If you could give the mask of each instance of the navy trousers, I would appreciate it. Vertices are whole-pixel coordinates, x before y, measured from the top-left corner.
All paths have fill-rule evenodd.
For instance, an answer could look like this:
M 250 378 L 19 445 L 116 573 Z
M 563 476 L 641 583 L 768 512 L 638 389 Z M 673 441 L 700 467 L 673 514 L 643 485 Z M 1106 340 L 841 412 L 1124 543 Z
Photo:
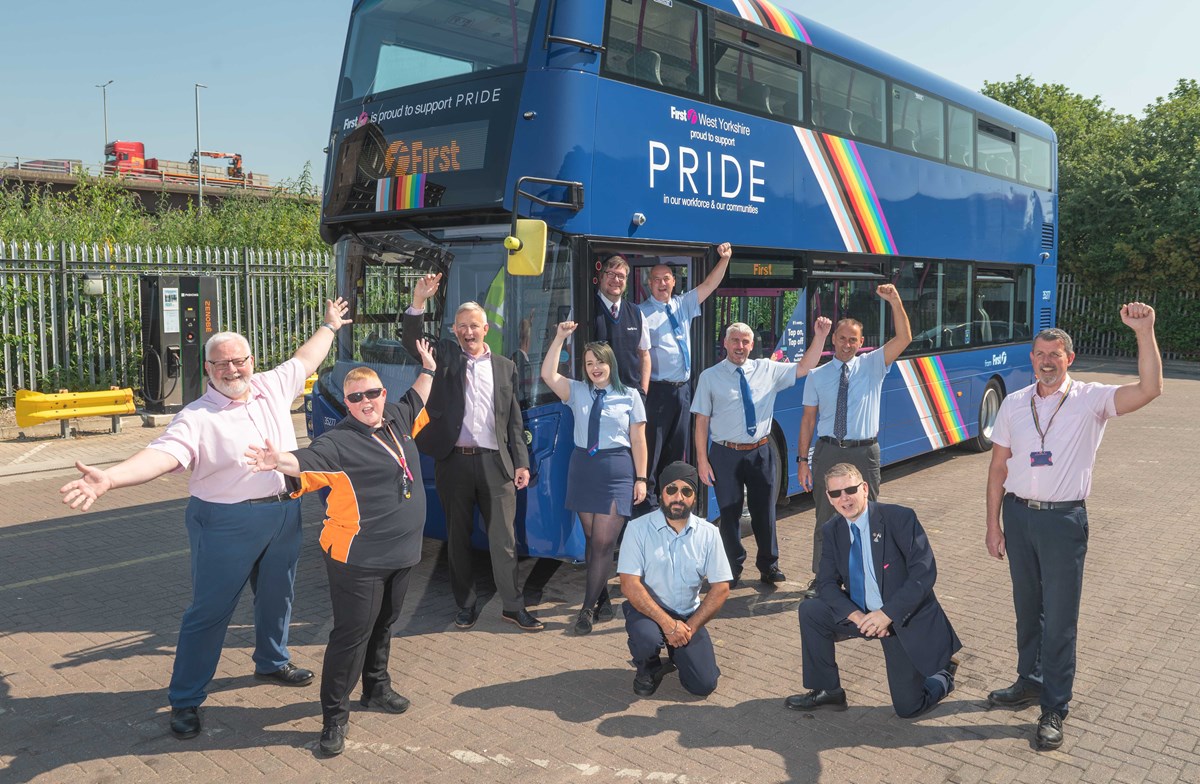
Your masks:
M 720 530 L 725 551 L 735 578 L 741 574 L 747 553 L 741 542 L 740 522 L 744 501 L 748 507 L 757 548 L 756 565 L 760 572 L 767 572 L 778 563 L 778 551 L 776 533 L 775 502 L 778 491 L 771 448 L 766 444 L 751 450 L 741 451 L 713 443 L 709 450 L 709 459 L 715 478 L 715 492 L 720 514 Z
M 1057 510 L 1033 510 L 1006 496 L 1002 505 L 1006 550 L 1012 581 L 1016 622 L 1019 677 L 1031 683 L 1041 683 L 1041 708 L 1067 713 L 1072 695 L 1076 664 L 1077 626 L 1088 537 L 1088 521 L 1085 507 Z
M 295 573 L 301 545 L 301 502 L 297 499 L 265 504 L 218 504 L 191 498 L 185 516 L 191 551 L 192 603 L 183 614 L 168 697 L 173 709 L 202 705 L 207 695 L 206 689 L 218 666 L 227 628 L 244 587 L 249 583 L 254 594 L 255 646 L 253 657 L 256 672 L 268 673 L 277 670 L 290 661 L 287 646 Z
M 799 617 L 802 643 L 803 683 L 806 689 L 832 690 L 842 688 L 835 653 L 835 642 L 851 638 L 874 639 L 863 637 L 856 625 L 843 618 L 836 618 L 832 609 L 817 597 L 800 602 Z M 909 718 L 920 714 L 936 705 L 949 692 L 950 674 L 944 670 L 925 678 L 912 663 L 899 639 L 893 634 L 880 639 L 883 648 L 890 694 L 895 713 L 902 718 Z
M 630 654 L 640 675 L 653 670 L 662 665 L 659 654 L 663 646 L 667 648 L 669 657 L 677 666 L 681 684 L 688 692 L 700 696 L 711 694 L 716 688 L 720 672 L 715 660 L 715 653 L 707 628 L 703 627 L 694 634 L 686 646 L 676 648 L 667 644 L 661 629 L 656 622 L 633 607 L 631 602 L 627 601 L 623 603 Z M 677 620 L 686 621 L 686 617 L 664 607 L 664 611 Z
M 648 481 L 646 501 L 640 506 L 638 512 L 644 513 L 658 507 L 658 497 L 660 490 L 656 483 L 660 472 L 672 462 L 685 460 L 690 439 L 690 413 L 692 397 L 692 390 L 689 381 L 677 386 L 672 383 L 651 381 L 645 403 L 647 419 L 646 434 L 648 457 Z

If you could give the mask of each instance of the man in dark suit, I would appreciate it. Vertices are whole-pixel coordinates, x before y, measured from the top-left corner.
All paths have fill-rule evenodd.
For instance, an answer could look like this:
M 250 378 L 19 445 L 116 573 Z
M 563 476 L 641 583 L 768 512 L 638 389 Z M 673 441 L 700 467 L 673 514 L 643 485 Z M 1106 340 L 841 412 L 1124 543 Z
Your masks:
M 894 711 L 902 718 L 911 718 L 928 711 L 953 690 L 957 662 L 951 658 L 962 646 L 932 590 L 936 577 L 935 560 L 927 538 L 913 510 L 901 506 L 868 502 L 867 486 L 858 468 L 848 463 L 836 464 L 825 473 L 825 489 L 837 513 L 823 525 L 824 545 L 817 578 L 817 596 L 801 602 L 799 610 L 803 657 L 803 681 L 809 693 L 787 697 L 786 708 L 808 712 L 820 708 L 844 710 L 847 705 L 835 658 L 835 642 L 854 637 L 877 638 L 882 642 Z
M 446 516 L 448 562 L 452 591 L 459 609 L 454 620 L 457 628 L 470 629 L 478 619 L 472 554 L 470 542 L 476 506 L 480 511 L 488 537 L 494 581 L 503 603 L 502 618 L 527 631 L 539 631 L 544 627 L 525 607 L 518 581 L 514 526 L 516 491 L 529 483 L 529 460 L 518 399 L 519 383 L 515 364 L 504 356 L 492 353 L 484 339 L 489 329 L 483 307 L 472 301 L 458 306 L 453 327 L 456 340 L 440 339 L 434 350 L 438 366 L 426 406 L 429 422 L 416 437 L 418 448 L 435 459 L 435 485 Z M 417 341 L 422 337 L 424 305 L 438 290 L 442 275 L 431 273 L 416 283 L 412 305 L 403 315 L 403 341 L 408 351 L 415 357 Z

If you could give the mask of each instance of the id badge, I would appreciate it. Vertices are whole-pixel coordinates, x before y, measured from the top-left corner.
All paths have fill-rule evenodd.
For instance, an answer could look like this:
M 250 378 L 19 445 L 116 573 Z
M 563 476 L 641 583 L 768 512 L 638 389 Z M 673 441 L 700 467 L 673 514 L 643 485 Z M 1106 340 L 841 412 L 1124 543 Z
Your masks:
M 1030 453 L 1030 463 L 1031 467 L 1053 466 L 1052 459 L 1052 453 L 1049 451 L 1035 451 Z

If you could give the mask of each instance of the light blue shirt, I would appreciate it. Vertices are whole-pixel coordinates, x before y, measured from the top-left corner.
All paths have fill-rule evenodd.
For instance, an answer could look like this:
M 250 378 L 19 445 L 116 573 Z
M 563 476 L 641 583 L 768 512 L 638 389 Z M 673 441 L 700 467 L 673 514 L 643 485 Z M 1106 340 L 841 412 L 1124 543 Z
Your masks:
M 630 424 L 647 421 L 640 394 L 627 390 L 623 393 L 618 393 L 609 385 L 603 400 L 599 434 L 599 450 L 630 446 Z M 586 382 L 570 380 L 570 397 L 567 404 L 574 413 L 574 440 L 576 446 L 587 450 L 591 445 L 587 444 L 589 417 L 595 400 L 591 385 Z
M 692 413 L 710 417 L 710 436 L 713 441 L 725 441 L 744 444 L 756 442 L 770 433 L 774 402 L 779 391 L 792 387 L 796 382 L 796 364 L 764 359 L 747 359 L 741 367 L 745 372 L 757 418 L 755 436 L 748 435 L 737 371 L 738 367 L 726 359 L 702 372 L 699 378 L 691 409 Z
M 869 506 L 858 519 L 848 522 L 848 527 L 857 528 L 862 548 L 863 559 L 865 598 L 868 612 L 880 609 L 883 604 L 880 588 L 874 569 L 874 559 L 872 553 L 872 543 L 870 538 L 869 519 Z M 851 541 L 853 544 L 853 537 L 851 533 Z M 864 492 L 865 488 L 858 491 Z
M 884 350 L 876 349 L 867 353 L 856 356 L 847 363 L 834 359 L 810 372 L 807 376 L 803 394 L 803 406 L 818 406 L 817 437 L 833 436 L 838 390 L 843 363 L 849 367 L 849 386 L 847 404 L 847 430 L 845 438 L 849 440 L 859 440 L 877 437 L 879 429 L 880 407 L 883 379 L 892 366 L 885 364 Z
M 700 605 L 699 591 L 705 578 L 710 584 L 731 581 L 733 577 L 717 526 L 691 514 L 683 531 L 677 535 L 661 510 L 656 510 L 629 522 L 620 549 L 617 572 L 639 576 L 653 599 L 664 607 L 684 616 L 691 615 Z
M 690 376 L 690 368 L 684 365 L 683 346 L 691 353 L 689 324 L 691 320 L 701 315 L 698 293 L 693 289 L 682 295 L 673 296 L 665 304 L 652 297 L 640 302 L 639 307 L 650 335 L 650 353 L 652 366 L 651 379 L 655 381 L 665 381 L 678 382 L 687 381 Z M 674 314 L 680 328 L 678 333 L 673 329 L 667 313 L 668 309 Z

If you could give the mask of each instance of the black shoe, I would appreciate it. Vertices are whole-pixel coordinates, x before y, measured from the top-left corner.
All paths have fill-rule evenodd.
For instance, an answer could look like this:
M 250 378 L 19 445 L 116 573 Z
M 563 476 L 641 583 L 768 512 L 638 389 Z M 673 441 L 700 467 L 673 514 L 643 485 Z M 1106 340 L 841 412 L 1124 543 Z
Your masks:
M 611 621 L 614 617 L 614 610 L 610 597 L 602 595 L 595 606 L 594 615 L 595 620 L 599 622 L 604 622 Z
M 1057 749 L 1063 744 L 1063 734 L 1062 729 L 1064 717 L 1062 713 L 1054 710 L 1044 710 L 1039 719 L 1036 734 L 1036 745 L 1039 750 L 1052 750 Z
M 676 665 L 670 661 L 662 664 L 658 667 L 645 673 L 640 673 L 635 676 L 633 684 L 633 690 L 638 696 L 647 697 L 653 695 L 666 675 L 676 670 Z
M 173 736 L 179 739 L 189 739 L 198 735 L 201 731 L 201 722 L 197 707 L 173 708 L 171 712 L 170 729 Z
M 296 667 L 293 663 L 289 662 L 275 672 L 265 673 L 255 672 L 254 676 L 256 680 L 274 682 L 284 685 L 298 687 L 307 685 L 313 681 L 314 673 L 310 670 Z
M 809 581 L 806 587 L 799 592 L 804 598 L 817 598 L 816 579 L 814 578 Z
M 1037 701 L 1041 695 L 1041 687 L 1019 678 L 1016 682 L 1009 687 L 995 690 L 989 693 L 988 698 L 989 706 L 1012 707 L 1019 707 Z
M 592 608 L 585 608 L 580 611 L 576 622 L 574 626 L 574 631 L 576 635 L 585 635 L 590 633 L 593 628 L 593 622 L 594 612 Z
M 502 611 L 502 619 L 516 625 L 523 631 L 540 631 L 544 629 L 544 624 L 524 608 L 516 611 Z
M 472 605 L 471 607 L 466 607 L 460 608 L 454 620 L 454 625 L 460 629 L 469 629 L 474 626 L 479 616 L 479 612 L 476 606 Z
M 777 566 L 773 566 L 768 570 L 760 573 L 760 582 L 767 584 L 777 584 L 786 581 L 786 577 L 782 571 Z
M 947 676 L 947 690 L 942 699 L 947 697 L 955 690 L 955 681 L 958 668 L 960 663 L 957 659 L 952 657 L 945 670 Z
M 333 721 L 327 721 L 324 725 L 320 738 L 319 747 L 324 756 L 338 756 L 344 751 L 345 739 L 348 735 L 348 724 L 338 724 Z
M 374 694 L 369 697 L 365 692 L 360 698 L 360 704 L 366 707 L 377 707 L 389 713 L 398 714 L 404 713 L 410 707 L 410 701 L 388 686 L 384 688 L 376 690 Z
M 788 696 L 785 701 L 785 707 L 789 709 L 806 712 L 824 708 L 829 708 L 836 711 L 843 711 L 847 709 L 847 702 L 844 690 L 839 688 L 832 690 L 812 690 L 805 694 Z

